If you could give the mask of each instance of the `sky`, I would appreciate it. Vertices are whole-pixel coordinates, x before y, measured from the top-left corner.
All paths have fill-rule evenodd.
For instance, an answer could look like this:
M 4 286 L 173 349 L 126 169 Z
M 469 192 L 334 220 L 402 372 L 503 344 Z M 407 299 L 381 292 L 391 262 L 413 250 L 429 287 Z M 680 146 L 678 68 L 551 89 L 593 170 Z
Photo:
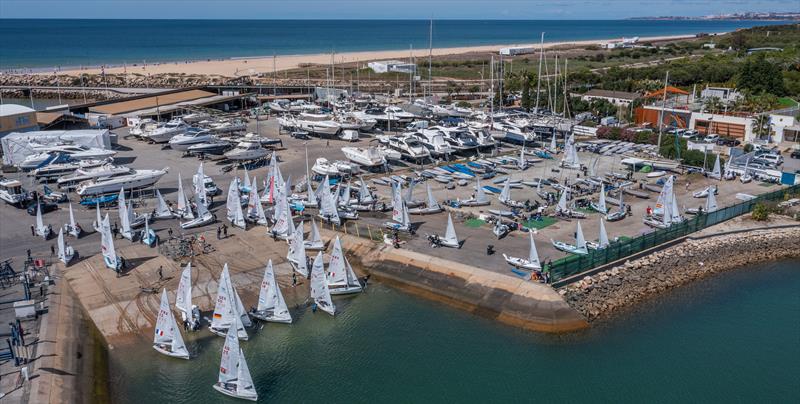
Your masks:
M 429 19 L 616 19 L 632 17 L 672 15 L 695 16 L 752 11 L 800 11 L 800 0 L 557 0 L 312 0 L 0 0 L 0 18 L 109 18 L 132 19 L 162 18 L 177 19 Z

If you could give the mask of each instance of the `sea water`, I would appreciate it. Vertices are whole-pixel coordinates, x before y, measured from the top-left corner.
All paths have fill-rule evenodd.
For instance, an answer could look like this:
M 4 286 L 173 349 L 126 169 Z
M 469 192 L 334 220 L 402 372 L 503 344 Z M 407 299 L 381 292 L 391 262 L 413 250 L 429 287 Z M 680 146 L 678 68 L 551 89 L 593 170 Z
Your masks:
M 127 65 L 168 61 L 177 62 L 236 57 L 326 53 L 333 52 L 429 48 L 429 21 L 423 20 L 90 20 L 68 19 L 0 19 L 0 70 L 34 67 L 46 70 L 61 67 L 97 66 L 103 64 Z M 745 27 L 781 23 L 764 21 L 726 21 L 570 20 L 511 21 L 435 20 L 433 24 L 433 47 L 446 47 L 524 43 L 539 43 L 541 32 L 545 32 L 545 40 L 549 42 L 646 36 L 726 32 Z
M 261 402 L 615 402 L 800 402 L 800 261 L 782 261 L 733 270 L 669 292 L 583 332 L 554 336 L 520 330 L 443 305 L 414 297 L 379 284 L 371 284 L 363 295 L 335 298 L 339 313 L 335 318 L 306 308 L 292 310 L 294 325 L 268 324 L 241 344 Z M 195 356 L 189 362 L 160 355 L 143 342 L 137 347 L 112 351 L 112 396 L 121 403 L 199 403 L 236 402 L 214 391 L 223 339 L 204 330 L 185 338 Z

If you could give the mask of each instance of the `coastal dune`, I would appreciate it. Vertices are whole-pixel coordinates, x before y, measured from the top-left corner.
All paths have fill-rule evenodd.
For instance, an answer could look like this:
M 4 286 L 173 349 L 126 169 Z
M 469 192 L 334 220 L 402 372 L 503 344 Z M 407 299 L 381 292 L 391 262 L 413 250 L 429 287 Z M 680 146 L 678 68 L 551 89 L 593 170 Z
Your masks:
M 104 70 L 106 74 L 122 74 L 126 73 L 157 74 L 218 75 L 228 77 L 263 74 L 300 68 L 308 64 L 317 65 L 327 65 L 332 63 L 332 54 L 309 54 L 305 55 L 250 56 L 216 60 L 172 62 L 142 65 L 134 65 L 107 67 L 103 69 L 99 67 L 61 70 L 65 74 L 76 75 L 81 73 L 88 74 L 101 74 Z M 369 51 L 335 53 L 334 58 L 336 64 L 360 62 L 389 59 L 425 58 L 430 55 L 439 56 L 472 53 L 498 52 L 500 48 L 518 46 L 539 48 L 540 44 L 506 44 L 463 47 L 452 47 L 428 49 Z M 555 42 L 544 43 L 544 49 L 552 49 L 558 47 L 574 47 L 605 44 L 622 40 L 620 38 L 609 39 Z M 684 35 L 641 37 L 639 42 L 659 42 L 695 38 L 691 33 Z M 43 72 L 40 74 L 52 74 L 52 72 Z

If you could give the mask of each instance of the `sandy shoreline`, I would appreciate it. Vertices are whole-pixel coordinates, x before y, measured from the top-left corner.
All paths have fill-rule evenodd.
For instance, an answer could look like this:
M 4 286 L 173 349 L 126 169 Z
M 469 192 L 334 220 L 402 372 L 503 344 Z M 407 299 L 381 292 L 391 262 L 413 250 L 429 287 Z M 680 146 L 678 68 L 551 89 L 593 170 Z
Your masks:
M 106 68 L 104 73 L 111 74 L 135 73 L 152 75 L 159 74 L 219 75 L 230 77 L 287 70 L 295 69 L 304 64 L 317 64 L 326 65 L 331 63 L 331 54 L 310 54 L 306 55 L 279 55 L 273 58 L 268 56 L 239 57 L 230 59 L 163 63 L 144 66 L 118 66 Z M 412 50 L 400 50 L 366 51 L 336 53 L 335 58 L 337 64 L 388 59 L 407 59 L 411 55 L 418 58 L 428 57 L 429 49 L 416 49 Z M 432 49 L 433 56 L 438 56 L 479 52 L 497 52 L 500 48 L 516 46 L 539 47 L 539 44 L 514 44 L 437 48 Z M 604 44 L 621 40 L 621 38 L 610 39 L 552 42 L 543 44 L 545 49 L 561 46 L 580 46 Z M 640 38 L 640 42 L 665 41 L 695 38 L 694 34 L 646 37 Z M 101 74 L 100 66 L 82 69 L 67 69 L 62 71 L 63 74 Z M 41 74 L 52 74 L 52 72 L 41 72 Z

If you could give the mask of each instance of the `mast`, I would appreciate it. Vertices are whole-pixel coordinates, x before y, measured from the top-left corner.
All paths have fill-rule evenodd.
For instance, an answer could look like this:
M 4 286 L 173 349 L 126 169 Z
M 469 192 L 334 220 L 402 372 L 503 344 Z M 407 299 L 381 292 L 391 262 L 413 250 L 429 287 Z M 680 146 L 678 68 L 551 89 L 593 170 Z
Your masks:
M 432 37 L 433 21 L 431 16 L 429 30 L 429 58 L 428 63 L 429 61 L 428 71 L 429 75 L 428 80 L 428 89 L 432 98 Z
M 490 71 L 490 88 L 491 86 L 490 93 L 490 131 L 494 129 L 493 126 L 494 104 L 494 94 L 495 96 L 494 87 L 494 59 L 492 54 L 491 58 Z
M 668 82 L 669 75 L 669 71 L 667 71 L 665 76 L 664 87 L 664 94 L 662 98 L 662 107 L 659 114 L 659 119 L 658 142 L 658 149 L 660 150 L 661 143 L 662 139 L 663 125 L 663 119 L 664 111 L 666 103 L 666 98 Z
M 569 118 L 568 99 L 568 60 L 569 59 L 565 58 L 564 75 L 564 118 Z
M 537 79 L 537 86 L 535 106 L 535 110 L 537 115 L 539 114 L 539 103 L 541 78 L 541 74 L 543 58 L 544 51 L 543 44 L 544 32 L 541 33 L 540 50 L 540 55 L 538 68 Z

